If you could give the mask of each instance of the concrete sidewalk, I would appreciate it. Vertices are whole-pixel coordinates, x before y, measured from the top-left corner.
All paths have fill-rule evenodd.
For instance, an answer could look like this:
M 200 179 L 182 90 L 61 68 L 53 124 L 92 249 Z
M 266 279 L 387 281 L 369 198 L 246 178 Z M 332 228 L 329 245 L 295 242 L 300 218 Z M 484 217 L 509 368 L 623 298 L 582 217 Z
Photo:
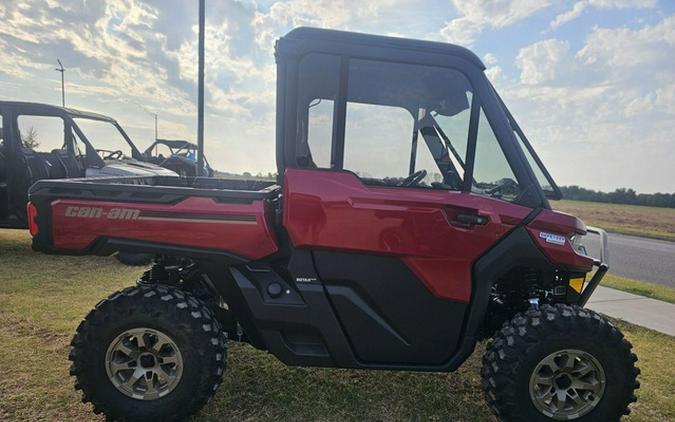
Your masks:
M 675 337 L 675 304 L 649 298 L 601 286 L 598 286 L 586 305 L 586 307 L 611 317 L 618 318 L 628 322 L 658 331 Z

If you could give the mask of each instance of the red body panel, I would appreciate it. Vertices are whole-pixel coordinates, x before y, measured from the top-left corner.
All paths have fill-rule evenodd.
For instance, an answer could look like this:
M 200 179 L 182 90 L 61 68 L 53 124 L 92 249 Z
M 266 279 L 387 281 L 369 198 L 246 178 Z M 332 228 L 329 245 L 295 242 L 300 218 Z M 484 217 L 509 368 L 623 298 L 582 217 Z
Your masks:
M 593 259 L 587 256 L 579 254 L 572 245 L 569 239 L 569 235 L 575 233 L 583 235 L 586 234 L 586 227 L 582 221 L 571 215 L 556 211 L 546 210 L 542 210 L 532 222 L 528 226 L 528 231 L 536 243 L 545 255 L 552 263 L 572 267 L 587 272 L 592 270 L 593 264 Z M 547 242 L 541 233 L 551 233 L 563 236 L 565 240 L 563 245 Z
M 249 204 L 220 203 L 210 198 L 192 197 L 175 204 L 132 203 L 83 200 L 56 200 L 51 204 L 54 247 L 61 249 L 84 250 L 99 237 L 109 237 L 215 250 L 219 250 L 249 259 L 259 259 L 277 251 L 278 247 L 268 217 L 271 213 L 268 202 L 256 201 Z
M 294 246 L 301 248 L 319 248 L 377 254 L 398 255 L 436 296 L 450 300 L 468 302 L 471 294 L 471 270 L 473 262 L 516 224 L 524 219 L 531 210 L 525 207 L 474 194 L 431 189 L 365 186 L 353 173 L 342 171 L 288 169 L 285 174 L 284 193 L 284 225 Z M 481 214 L 490 220 L 486 225 L 468 228 L 453 222 L 456 214 Z

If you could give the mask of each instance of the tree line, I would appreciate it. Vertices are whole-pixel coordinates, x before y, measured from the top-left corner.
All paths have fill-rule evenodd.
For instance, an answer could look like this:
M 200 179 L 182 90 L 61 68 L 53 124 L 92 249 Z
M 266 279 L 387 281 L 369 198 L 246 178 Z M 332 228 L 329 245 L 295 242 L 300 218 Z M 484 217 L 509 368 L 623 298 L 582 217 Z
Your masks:
M 629 188 L 619 188 L 612 192 L 607 192 L 595 191 L 574 185 L 572 186 L 564 186 L 560 187 L 564 199 L 610 203 L 662 207 L 675 208 L 675 193 L 658 193 L 650 194 L 638 193 L 634 190 Z

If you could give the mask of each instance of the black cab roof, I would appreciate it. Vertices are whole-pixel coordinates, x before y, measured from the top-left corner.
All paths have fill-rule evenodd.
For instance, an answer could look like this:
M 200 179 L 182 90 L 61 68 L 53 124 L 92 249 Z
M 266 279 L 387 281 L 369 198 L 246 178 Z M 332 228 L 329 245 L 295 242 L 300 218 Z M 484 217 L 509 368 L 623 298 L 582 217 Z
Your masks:
M 412 50 L 419 54 L 421 52 L 440 54 L 460 58 L 484 70 L 485 66 L 477 55 L 465 48 L 457 45 L 439 42 L 350 32 L 308 27 L 297 27 L 278 40 L 276 48 L 278 54 L 287 54 L 291 53 L 302 54 L 315 50 L 327 51 L 332 50 L 337 53 L 342 52 L 346 54 L 352 53 L 357 46 L 366 49 L 383 48 L 405 50 Z
M 108 116 L 97 113 L 90 112 L 64 107 L 41 103 L 17 101 L 0 101 L 0 108 L 19 109 L 24 113 L 33 113 L 40 114 L 44 113 L 55 114 L 66 114 L 72 117 L 88 118 L 116 123 L 115 119 Z

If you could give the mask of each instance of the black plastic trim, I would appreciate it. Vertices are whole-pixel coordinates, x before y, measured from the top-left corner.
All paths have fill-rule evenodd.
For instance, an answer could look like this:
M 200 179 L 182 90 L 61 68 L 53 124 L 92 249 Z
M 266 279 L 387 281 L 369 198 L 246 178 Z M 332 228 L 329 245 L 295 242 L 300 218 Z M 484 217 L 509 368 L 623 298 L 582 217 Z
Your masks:
M 34 237 L 33 249 L 47 254 L 80 256 L 83 255 L 90 255 L 107 256 L 120 251 L 134 253 L 141 253 L 167 255 L 197 259 L 202 259 L 215 260 L 224 265 L 235 265 L 247 263 L 249 259 L 223 251 L 210 249 L 168 244 L 156 242 L 134 240 L 111 237 L 99 237 L 85 249 L 79 250 L 57 249 L 50 245 L 46 245 L 42 242 L 37 244 Z
M 209 197 L 219 202 L 230 203 L 250 203 L 256 200 L 263 200 L 275 197 L 280 192 L 280 187 L 272 182 L 201 178 L 183 178 L 176 176 L 150 176 L 144 177 L 133 176 L 113 178 L 103 177 L 53 180 L 49 179 L 40 180 L 31 186 L 29 190 L 29 196 L 30 200 L 77 198 L 104 201 L 153 203 L 172 204 L 177 203 L 189 197 Z M 249 190 L 256 187 L 260 188 L 256 190 Z

